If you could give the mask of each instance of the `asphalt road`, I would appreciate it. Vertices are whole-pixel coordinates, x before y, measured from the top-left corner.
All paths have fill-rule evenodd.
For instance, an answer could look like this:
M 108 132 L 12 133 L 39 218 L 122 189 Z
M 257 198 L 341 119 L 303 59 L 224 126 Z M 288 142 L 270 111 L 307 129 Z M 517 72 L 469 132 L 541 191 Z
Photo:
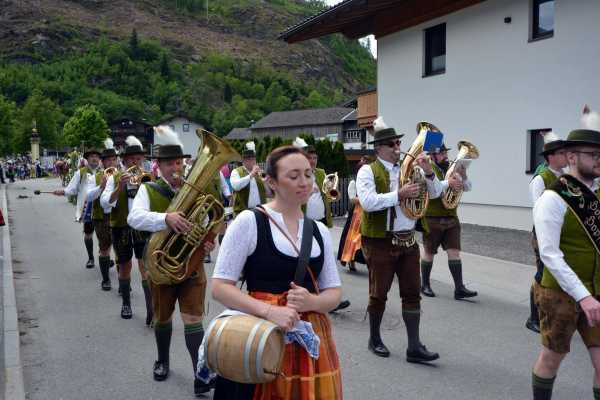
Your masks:
M 185 347 L 181 321 L 175 317 L 171 354 L 172 374 L 166 382 L 157 383 L 152 380 L 152 364 L 155 359 L 154 333 L 144 325 L 145 313 L 139 275 L 136 271 L 132 281 L 134 318 L 128 321 L 120 319 L 120 299 L 115 290 L 106 293 L 100 290 L 98 269 L 88 270 L 83 267 L 86 260 L 80 225 L 73 222 L 73 208 L 63 199 L 51 195 L 33 196 L 33 189 L 50 190 L 58 185 L 58 180 L 36 180 L 12 184 L 9 189 L 9 207 L 13 224 L 12 243 L 27 398 L 32 400 L 121 399 L 193 399 L 191 363 Z M 359 272 L 351 274 L 340 268 L 345 296 L 353 302 L 351 308 L 332 317 L 336 342 L 342 363 L 345 395 L 346 399 L 530 399 L 531 367 L 539 350 L 539 337 L 522 327 L 528 311 L 526 289 L 511 290 L 515 278 L 508 263 L 505 270 L 495 265 L 496 287 L 505 291 L 485 291 L 485 286 L 470 281 L 470 287 L 480 290 L 480 295 L 475 302 L 457 302 L 452 299 L 452 287 L 445 281 L 434 281 L 438 298 L 423 300 L 422 339 L 429 349 L 440 352 L 442 358 L 432 366 L 408 364 L 404 359 L 406 341 L 396 286 L 391 292 L 384 323 L 383 338 L 393 354 L 388 360 L 376 357 L 367 350 L 368 322 L 364 320 L 368 282 L 364 266 L 359 267 Z M 592 371 L 589 358 L 580 340 L 576 338 L 556 382 L 555 399 L 579 399 L 592 397 Z M 222 309 L 212 299 L 209 303 L 210 317 Z M 116 279 L 114 268 L 111 272 L 114 283 Z M 209 274 L 214 264 L 210 264 L 207 269 Z

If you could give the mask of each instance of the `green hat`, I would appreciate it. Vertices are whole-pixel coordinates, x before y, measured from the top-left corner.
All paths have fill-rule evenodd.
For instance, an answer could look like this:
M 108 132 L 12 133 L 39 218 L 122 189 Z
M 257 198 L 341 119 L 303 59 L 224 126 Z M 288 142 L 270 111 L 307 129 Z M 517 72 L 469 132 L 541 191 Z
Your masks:
M 83 158 L 87 159 L 90 155 L 95 154 L 96 154 L 99 156 L 103 155 L 102 154 L 98 149 L 94 148 L 90 148 L 86 150 L 83 155 Z
M 587 129 L 578 129 L 570 132 L 567 138 L 564 142 L 564 146 L 567 147 L 582 145 L 600 146 L 600 131 L 593 130 Z
M 437 149 L 438 150 L 431 153 L 439 153 L 451 150 L 451 148 L 447 148 L 445 145 L 445 143 L 441 143 L 443 144 Z
M 104 149 L 100 155 L 101 159 L 104 159 L 117 156 L 117 153 L 115 149 L 113 148 L 109 148 L 111 149 Z
M 142 146 L 142 144 L 138 138 L 132 135 L 129 135 L 126 139 L 125 143 L 126 143 L 125 149 L 122 151 L 121 156 L 133 155 L 140 154 L 145 154 L 145 152 Z
M 183 153 L 182 147 L 179 145 L 161 145 L 157 147 L 157 153 L 152 158 L 159 160 L 170 159 L 187 158 L 191 158 L 191 155 Z
M 543 147 L 543 151 L 539 154 L 543 155 L 547 155 L 552 153 L 557 150 L 565 147 L 567 143 L 563 140 L 556 140 L 548 143 L 545 143 Z

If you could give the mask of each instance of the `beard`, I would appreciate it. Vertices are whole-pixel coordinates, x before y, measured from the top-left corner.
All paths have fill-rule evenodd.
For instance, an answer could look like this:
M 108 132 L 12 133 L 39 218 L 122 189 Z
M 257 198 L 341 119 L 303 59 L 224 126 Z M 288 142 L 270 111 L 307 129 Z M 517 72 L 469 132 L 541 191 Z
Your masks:
M 581 165 L 577 165 L 577 171 L 580 177 L 584 180 L 592 181 L 593 180 L 599 177 L 600 177 L 600 169 Z
M 438 163 L 436 163 L 437 165 L 444 173 L 447 172 L 448 168 L 449 168 L 450 164 L 449 160 L 445 159 L 447 160 L 442 161 Z

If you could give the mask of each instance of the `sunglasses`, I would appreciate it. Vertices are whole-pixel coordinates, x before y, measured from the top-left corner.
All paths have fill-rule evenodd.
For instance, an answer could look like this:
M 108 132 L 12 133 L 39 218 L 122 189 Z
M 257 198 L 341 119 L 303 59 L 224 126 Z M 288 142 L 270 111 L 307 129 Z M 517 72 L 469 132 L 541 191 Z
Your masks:
M 598 151 L 577 151 L 574 153 L 586 154 L 590 156 L 595 161 L 596 161 L 600 160 L 600 152 Z
M 390 147 L 400 146 L 401 145 L 401 141 L 397 139 L 398 140 L 389 141 L 381 143 L 383 145 Z

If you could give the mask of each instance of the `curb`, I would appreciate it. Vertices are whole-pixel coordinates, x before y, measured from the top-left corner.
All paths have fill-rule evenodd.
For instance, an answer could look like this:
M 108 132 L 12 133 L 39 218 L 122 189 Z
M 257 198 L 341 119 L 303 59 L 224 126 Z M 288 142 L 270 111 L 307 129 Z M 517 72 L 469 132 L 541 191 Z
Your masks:
M 3 284 L 2 292 L 3 298 L 3 309 L 4 319 L 3 324 L 4 346 L 3 352 L 4 358 L 4 398 L 14 400 L 25 400 L 24 380 L 20 354 L 20 338 L 18 326 L 17 308 L 14 283 L 10 236 L 9 221 L 7 207 L 6 185 L 3 185 L 0 196 L 0 201 L 6 225 L 2 227 L 3 231 L 3 274 L 2 278 Z

